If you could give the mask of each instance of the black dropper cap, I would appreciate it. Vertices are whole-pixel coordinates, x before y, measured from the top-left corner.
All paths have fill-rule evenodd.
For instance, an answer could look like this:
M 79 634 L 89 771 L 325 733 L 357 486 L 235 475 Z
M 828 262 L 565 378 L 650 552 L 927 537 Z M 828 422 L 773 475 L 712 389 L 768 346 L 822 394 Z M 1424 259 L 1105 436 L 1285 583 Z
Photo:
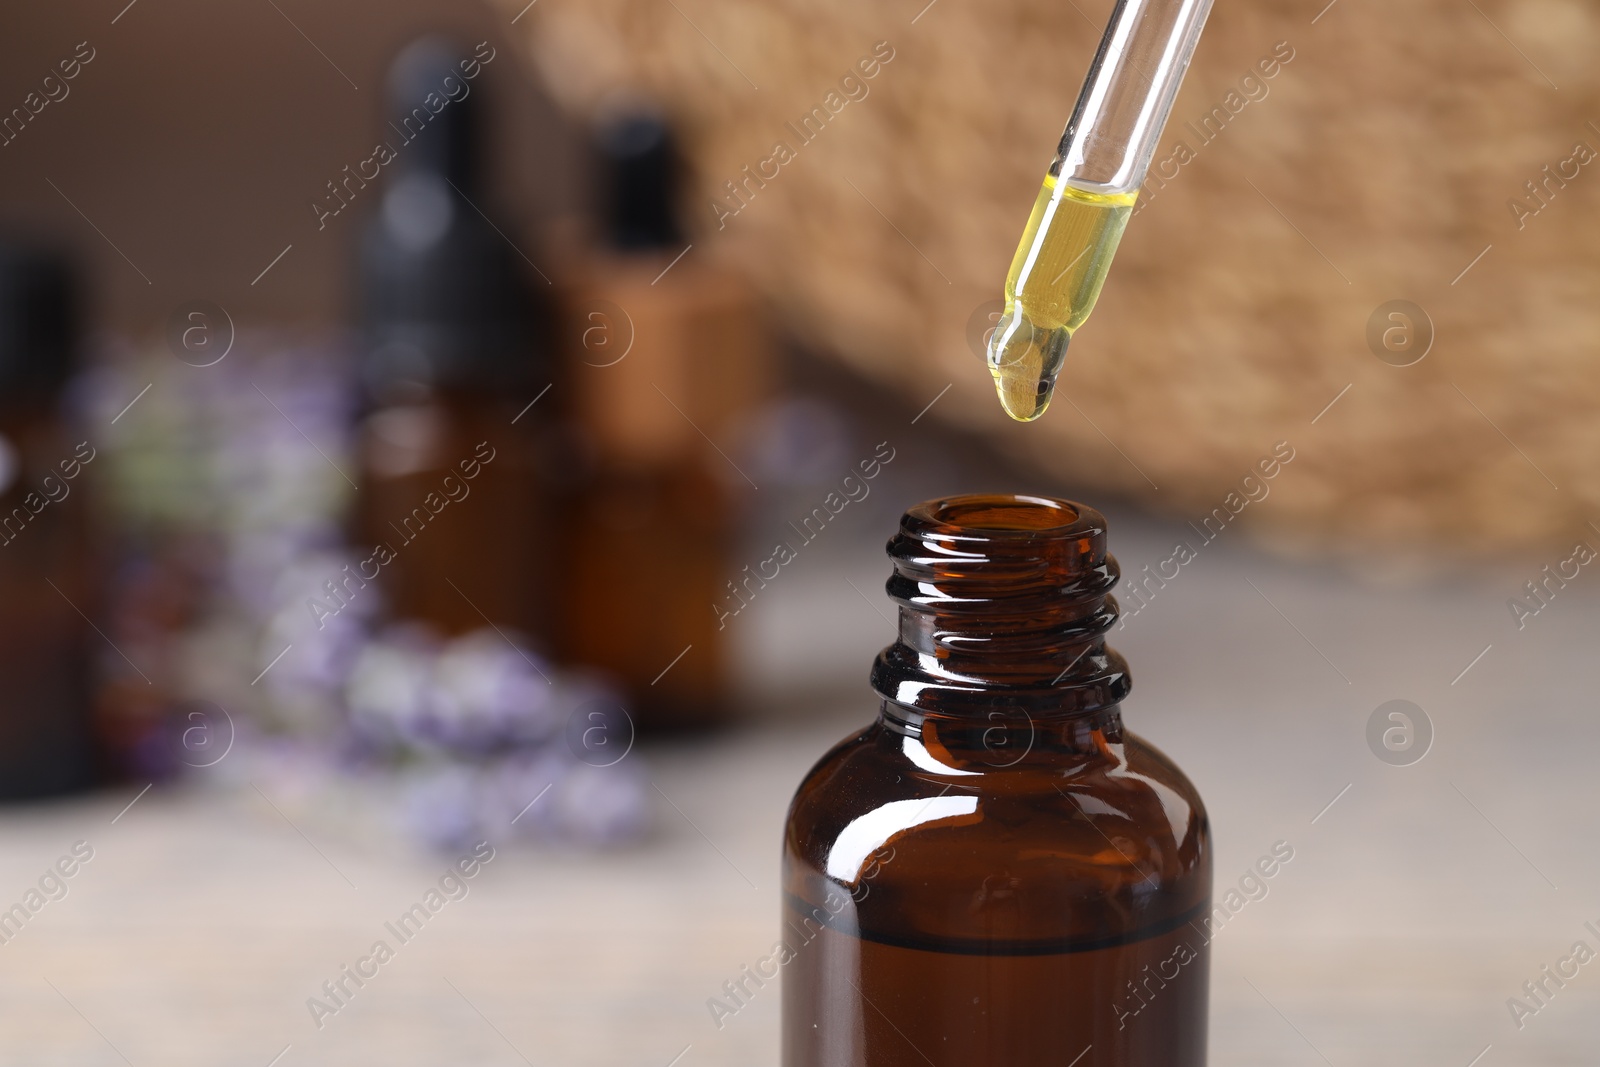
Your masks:
M 70 260 L 55 252 L 35 246 L 0 241 L 0 406 L 35 401 L 58 390 L 74 370 L 77 351 L 79 295 L 76 273 Z
M 547 354 L 542 346 L 544 307 L 530 292 L 518 253 L 484 216 L 480 126 L 483 86 L 464 77 L 461 52 L 442 38 L 426 37 L 406 47 L 394 61 L 388 83 L 391 117 L 384 139 L 396 155 L 384 168 L 382 200 L 364 235 L 359 258 L 361 318 L 368 346 L 363 375 L 373 393 L 384 394 L 397 386 L 416 385 L 485 391 L 516 387 L 532 380 Z
M 603 208 L 608 242 L 615 248 L 630 251 L 677 249 L 685 242 L 676 214 L 681 162 L 669 126 L 660 115 L 643 109 L 624 113 L 601 126 L 595 144 L 603 168 L 605 197 Z

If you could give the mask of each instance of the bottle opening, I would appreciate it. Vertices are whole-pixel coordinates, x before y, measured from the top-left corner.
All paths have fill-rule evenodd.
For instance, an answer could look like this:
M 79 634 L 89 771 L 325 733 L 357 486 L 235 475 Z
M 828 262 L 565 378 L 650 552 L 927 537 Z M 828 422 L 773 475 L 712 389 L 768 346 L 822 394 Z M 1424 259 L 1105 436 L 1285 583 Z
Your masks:
M 1029 534 L 1064 532 L 1079 522 L 1081 512 L 1069 502 L 1057 499 L 1022 495 L 968 495 L 933 501 L 915 508 L 913 512 L 925 510 L 930 521 L 946 526 L 993 532 L 1013 532 Z

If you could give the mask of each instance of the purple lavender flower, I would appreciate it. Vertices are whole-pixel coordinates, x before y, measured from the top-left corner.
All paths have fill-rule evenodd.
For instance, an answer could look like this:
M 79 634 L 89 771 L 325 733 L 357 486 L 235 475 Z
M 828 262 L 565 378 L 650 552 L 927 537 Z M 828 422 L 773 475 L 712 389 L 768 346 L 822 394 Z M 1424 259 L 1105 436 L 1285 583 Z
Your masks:
M 559 724 L 550 666 L 539 661 L 527 648 L 514 645 L 495 629 L 483 629 L 454 640 L 439 655 L 434 674 L 435 689 L 432 710 L 440 743 L 480 751 L 498 747 L 539 743 L 554 733 Z

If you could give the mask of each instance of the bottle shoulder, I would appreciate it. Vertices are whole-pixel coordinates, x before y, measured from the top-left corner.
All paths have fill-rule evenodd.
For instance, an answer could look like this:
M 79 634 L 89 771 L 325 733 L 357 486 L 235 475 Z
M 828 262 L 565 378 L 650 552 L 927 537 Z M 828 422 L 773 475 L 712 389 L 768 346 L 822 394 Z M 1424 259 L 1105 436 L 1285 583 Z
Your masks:
M 1116 807 L 1125 818 L 1152 818 L 1158 813 L 1176 843 L 1204 824 L 1207 816 L 1197 789 L 1178 765 L 1153 744 L 1136 734 L 1123 731 L 1118 740 L 1097 751 L 1047 752 L 1035 749 L 1019 757 L 1000 750 L 983 759 L 954 761 L 908 736 L 877 722 L 845 737 L 819 758 L 801 782 L 790 808 L 790 823 L 803 822 L 817 829 L 865 816 L 885 804 L 937 795 L 959 794 L 996 802 L 1045 802 L 1041 815 L 1062 815 L 1053 808 Z
M 784 851 L 790 891 L 808 900 L 848 893 L 861 927 L 978 937 L 1014 925 L 1018 938 L 1075 938 L 1174 922 L 1198 915 L 1209 901 L 1211 859 L 1207 818 L 1199 793 L 1179 768 L 1156 747 L 1130 733 L 1099 749 L 1062 752 L 1030 750 L 1025 757 L 946 763 L 920 742 L 879 722 L 845 739 L 822 757 L 803 781 L 790 808 Z

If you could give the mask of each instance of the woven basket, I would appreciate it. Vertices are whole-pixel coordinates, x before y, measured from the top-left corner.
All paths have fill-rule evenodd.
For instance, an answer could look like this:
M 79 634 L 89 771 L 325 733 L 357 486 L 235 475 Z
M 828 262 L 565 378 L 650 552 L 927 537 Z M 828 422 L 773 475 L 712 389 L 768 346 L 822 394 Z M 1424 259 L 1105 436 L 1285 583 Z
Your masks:
M 1416 0 L 1408 4 L 1219 2 L 1158 153 L 1171 180 L 1148 186 L 1093 319 L 1077 334 L 1055 407 L 1032 426 L 1004 418 L 971 341 L 970 323 L 994 303 L 1021 227 L 1110 8 L 1109 3 L 793 0 L 735 3 L 706 0 L 559 0 L 534 6 L 519 23 L 551 92 L 581 116 L 621 87 L 649 92 L 682 121 L 698 182 L 696 254 L 726 257 L 750 271 L 801 335 L 920 407 L 952 383 L 929 416 L 962 424 L 1091 493 L 1125 493 L 1188 519 L 1210 513 L 1281 440 L 1295 451 L 1249 522 L 1290 542 L 1466 552 L 1545 551 L 1597 533 L 1586 522 L 1600 514 L 1600 419 L 1596 419 L 1599 163 L 1573 160 L 1600 147 L 1600 13 L 1580 0 Z M 1432 321 L 1432 347 L 1418 363 L 1374 355 L 1368 321 L 1389 300 L 1414 301 Z M 1524 183 L 1545 181 L 1542 201 Z

